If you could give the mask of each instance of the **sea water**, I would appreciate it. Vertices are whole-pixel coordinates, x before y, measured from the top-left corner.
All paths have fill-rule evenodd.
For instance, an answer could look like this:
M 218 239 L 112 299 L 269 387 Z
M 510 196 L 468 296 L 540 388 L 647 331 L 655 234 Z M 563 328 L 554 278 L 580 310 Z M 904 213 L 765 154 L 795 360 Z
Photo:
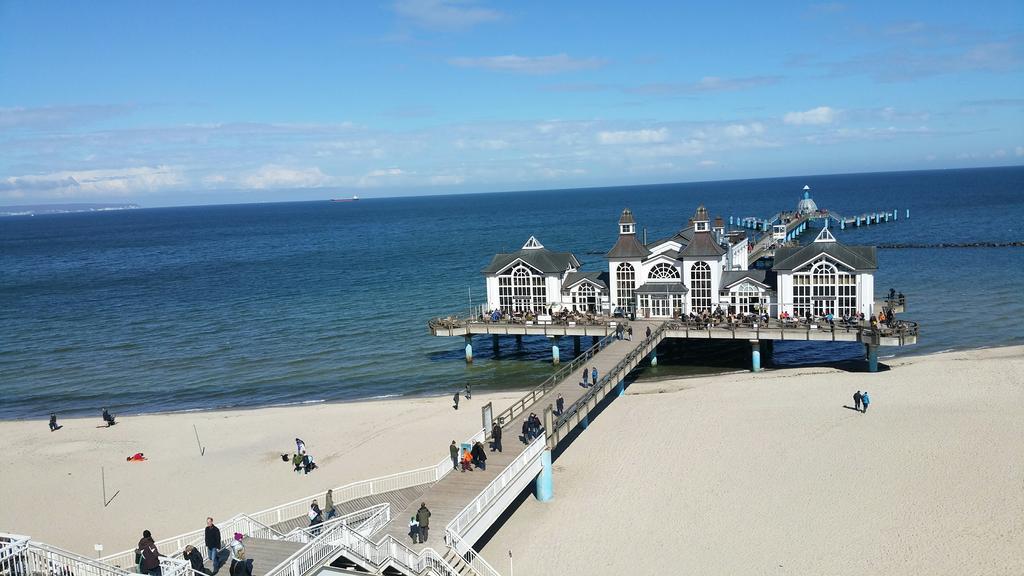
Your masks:
M 844 215 L 898 210 L 898 221 L 831 232 L 846 244 L 1006 243 L 1024 240 L 1024 168 L 1008 168 L 820 176 L 700 183 L 464 195 L 150 209 L 0 218 L 0 418 L 44 418 L 49 413 L 94 414 L 104 405 L 119 413 L 206 409 L 448 393 L 471 382 L 475 390 L 529 387 L 551 373 L 551 341 L 542 337 L 503 340 L 496 357 L 486 336 L 475 340 L 475 363 L 465 365 L 462 338 L 432 338 L 425 325 L 431 317 L 459 313 L 486 301 L 481 270 L 496 252 L 517 250 L 532 234 L 552 251 L 574 251 L 586 270 L 608 269 L 603 256 L 615 242 L 621 209 L 629 207 L 651 241 L 684 228 L 699 203 L 705 204 L 711 215 L 767 217 L 795 207 L 806 183 L 819 207 Z M 921 323 L 919 345 L 880 349 L 883 356 L 1024 343 L 1024 247 L 879 249 L 876 287 L 879 298 L 892 287 L 908 296 L 906 318 Z M 773 358 L 778 365 L 791 365 L 857 358 L 864 351 L 856 344 L 778 343 Z M 750 355 L 723 353 L 723 360 L 705 357 L 681 366 L 663 364 L 648 372 L 665 375 L 744 366 Z M 562 360 L 572 356 L 572 341 L 562 341 Z

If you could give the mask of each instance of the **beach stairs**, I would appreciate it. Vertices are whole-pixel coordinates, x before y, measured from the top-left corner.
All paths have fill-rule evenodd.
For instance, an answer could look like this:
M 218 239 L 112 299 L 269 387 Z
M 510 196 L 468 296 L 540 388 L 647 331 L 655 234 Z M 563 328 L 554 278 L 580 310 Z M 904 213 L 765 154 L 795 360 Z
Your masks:
M 303 547 L 302 543 L 284 540 L 249 537 L 244 540 L 247 558 L 253 560 L 253 571 L 252 576 L 264 576 L 267 572 L 276 567 Z
M 458 554 L 454 548 L 449 547 L 442 557 L 444 561 L 456 571 L 459 576 L 478 576 L 476 571 Z

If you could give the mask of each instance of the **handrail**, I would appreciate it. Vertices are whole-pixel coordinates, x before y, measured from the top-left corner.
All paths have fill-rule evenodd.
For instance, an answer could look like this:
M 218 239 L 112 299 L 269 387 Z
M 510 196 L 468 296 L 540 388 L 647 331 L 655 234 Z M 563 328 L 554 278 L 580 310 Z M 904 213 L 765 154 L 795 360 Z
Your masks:
M 456 533 L 446 528 L 444 534 L 445 540 L 449 547 L 454 549 L 478 576 L 501 576 L 499 572 L 495 569 L 478 553 Z
M 532 389 L 517 401 L 501 412 L 495 417 L 495 421 L 502 427 L 512 421 L 518 414 L 522 414 L 540 398 L 548 392 L 558 383 L 582 365 L 590 360 L 599 352 L 615 341 L 615 335 L 611 334 L 602 339 L 575 358 L 567 365 L 559 369 L 537 386 Z
M 347 531 L 364 536 L 356 530 L 348 526 L 347 522 L 341 522 L 321 532 L 304 546 L 276 566 L 267 571 L 265 576 L 277 576 L 287 574 L 291 576 L 303 576 L 322 562 L 335 551 L 340 552 L 338 543 L 332 540 L 339 532 Z M 372 514 L 368 520 L 362 524 L 363 529 L 377 529 L 391 520 L 389 504 L 386 504 Z
M 469 503 L 453 519 L 446 527 L 446 531 L 450 530 L 461 537 L 465 534 L 465 529 L 477 520 L 482 513 L 489 508 L 490 504 L 498 497 L 527 466 L 531 461 L 538 457 L 546 447 L 546 440 L 545 436 L 539 436 L 522 452 Z
M 294 528 L 294 529 L 279 539 L 304 543 L 308 543 L 325 530 L 333 528 L 337 524 L 343 523 L 355 530 L 360 531 L 369 522 L 375 519 L 382 508 L 389 507 L 390 503 L 382 503 L 349 513 L 315 525 Z
M 33 541 L 23 536 L 1 533 L 0 539 L 8 542 L 0 555 L 0 572 L 13 575 L 22 574 L 41 574 L 55 576 L 127 576 L 134 575 L 134 570 L 128 570 L 109 565 L 101 561 L 89 558 L 46 544 Z M 164 556 L 160 558 L 161 572 L 167 576 L 187 576 L 192 566 L 183 560 Z

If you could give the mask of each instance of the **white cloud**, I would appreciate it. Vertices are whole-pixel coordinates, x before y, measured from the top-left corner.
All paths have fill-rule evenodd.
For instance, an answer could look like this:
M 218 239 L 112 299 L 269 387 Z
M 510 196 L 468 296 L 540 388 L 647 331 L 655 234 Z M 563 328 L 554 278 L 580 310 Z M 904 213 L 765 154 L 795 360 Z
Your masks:
M 726 126 L 723 130 L 726 136 L 738 139 L 763 134 L 765 130 L 764 126 L 759 122 L 754 122 L 747 124 L 731 124 Z
M 284 188 L 312 188 L 324 186 L 329 182 L 329 177 L 321 171 L 318 167 L 300 168 L 287 167 L 274 164 L 267 164 L 243 177 L 240 182 L 244 187 L 255 189 Z
M 394 3 L 394 10 L 396 14 L 423 28 L 445 30 L 464 29 L 483 23 L 499 20 L 504 16 L 500 11 L 476 6 L 473 1 L 447 0 L 401 0 Z
M 669 136 L 668 130 L 664 128 L 660 128 L 656 130 L 650 129 L 615 131 L 602 131 L 598 133 L 598 141 L 602 144 L 610 145 L 629 144 L 638 144 L 657 143 L 666 141 Z
M 0 179 L 0 194 L 10 198 L 32 197 L 50 199 L 111 197 L 111 196 L 124 197 L 149 193 L 182 185 L 186 181 L 178 169 L 166 166 L 113 169 L 100 169 L 73 171 L 63 171 L 40 175 L 29 175 Z
M 1015 149 L 1015 156 L 1020 157 L 1024 157 L 1024 146 L 1017 146 Z
M 797 125 L 815 125 L 830 124 L 835 120 L 837 113 L 836 109 L 826 106 L 821 106 L 812 109 L 800 112 L 790 112 L 786 114 L 783 119 L 786 124 Z
M 711 167 L 716 166 L 720 163 L 719 162 L 714 160 L 705 159 L 700 161 L 699 160 L 698 165 L 702 167 Z
M 598 68 L 602 67 L 608 62 L 597 58 L 574 58 L 563 53 L 555 55 L 530 57 L 529 56 L 507 55 L 487 57 L 459 57 L 450 59 L 448 63 L 456 67 L 469 68 L 477 68 L 500 71 L 529 74 L 552 74 Z

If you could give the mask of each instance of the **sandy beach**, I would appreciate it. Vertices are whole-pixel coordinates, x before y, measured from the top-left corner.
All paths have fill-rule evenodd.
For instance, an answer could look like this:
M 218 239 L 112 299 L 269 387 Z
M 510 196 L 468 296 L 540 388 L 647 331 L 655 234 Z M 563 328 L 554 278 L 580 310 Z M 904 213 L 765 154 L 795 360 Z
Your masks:
M 950 353 L 892 361 L 891 371 L 869 374 L 810 368 L 633 385 L 600 416 L 554 464 L 554 500 L 543 504 L 530 497 L 484 548 L 484 556 L 507 575 L 508 551 L 512 549 L 515 574 L 791 574 L 1024 575 L 1024 347 Z M 847 409 L 857 388 L 869 391 L 872 402 L 866 414 Z
M 45 421 L 0 421 L 0 435 L 6 443 L 0 464 L 0 531 L 11 531 L 94 558 L 93 544 L 102 543 L 106 555 L 134 547 L 143 529 L 150 529 L 157 540 L 204 527 L 207 515 L 226 520 L 240 512 L 253 512 L 352 482 L 432 465 L 447 457 L 449 442 L 467 438 L 481 427 L 481 407 L 489 401 L 502 408 L 521 394 L 507 392 L 495 394 L 474 394 L 470 401 L 463 399 L 457 412 L 451 408 L 451 398 L 419 398 L 295 406 L 242 411 L 201 412 L 118 417 L 116 426 L 102 429 L 100 417 L 62 420 L 63 428 L 51 434 Z M 294 437 L 301 437 L 321 468 L 307 475 L 296 475 L 279 455 L 295 451 Z M 127 463 L 126 457 L 141 451 L 149 458 L 145 463 Z M 109 506 L 103 507 L 101 467 L 105 470 L 107 499 L 113 498 Z M 201 456 L 192 425 L 196 426 L 206 454 Z
M 555 499 L 545 504 L 529 497 L 482 551 L 506 575 L 510 549 L 517 574 L 1008 574 L 1024 574 L 1024 347 L 970 351 L 892 360 L 888 371 L 868 375 L 821 367 L 637 383 L 609 406 L 555 463 Z M 310 495 L 341 484 L 433 464 L 445 456 L 448 441 L 468 437 L 480 424 L 480 406 L 491 400 L 499 411 L 519 393 L 477 395 L 453 412 L 449 398 L 417 398 L 234 411 L 124 417 L 114 428 L 97 428 L 99 417 L 64 421 L 64 429 L 50 434 L 44 421 L 0 422 L 0 434 L 7 440 L 0 470 L 0 528 L 89 555 L 97 542 L 109 553 L 132 547 L 145 527 L 161 538 L 201 527 L 207 514 L 221 519 Z M 322 467 L 308 476 L 296 475 L 279 458 L 301 436 Z M 856 389 L 869 391 L 873 402 L 866 415 L 847 408 Z M 109 506 L 103 507 L 99 468 L 105 468 L 108 498 L 117 493 Z M 141 464 L 126 464 L 125 457 L 141 450 L 151 459 Z M 206 450 L 201 456 L 193 424 Z

